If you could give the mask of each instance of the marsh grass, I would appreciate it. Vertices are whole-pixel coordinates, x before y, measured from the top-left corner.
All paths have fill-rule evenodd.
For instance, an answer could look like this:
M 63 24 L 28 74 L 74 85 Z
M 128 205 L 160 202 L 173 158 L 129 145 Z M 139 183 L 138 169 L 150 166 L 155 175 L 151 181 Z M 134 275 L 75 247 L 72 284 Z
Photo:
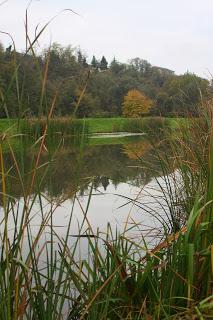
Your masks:
M 67 198 L 53 199 L 41 191 L 42 180 L 48 175 L 57 147 L 53 152 L 47 146 L 48 135 L 58 131 L 58 125 L 52 119 L 59 90 L 52 98 L 52 102 L 47 106 L 44 98 L 48 72 L 48 54 L 44 69 L 40 70 L 41 80 L 40 118 L 35 124 L 24 122 L 25 135 L 31 133 L 37 140 L 23 149 L 22 158 L 27 151 L 34 152 L 28 171 L 14 149 L 11 140 L 15 137 L 22 139 L 23 135 L 5 132 L 1 135 L 0 152 L 1 182 L 1 206 L 0 235 L 1 239 L 0 258 L 0 318 L 10 320 L 23 319 L 54 320 L 65 319 L 69 320 L 80 319 L 205 319 L 212 318 L 213 310 L 212 276 L 213 272 L 213 243 L 212 239 L 213 221 L 212 187 L 213 179 L 212 100 L 204 109 L 200 116 L 200 120 L 180 129 L 181 134 L 176 137 L 164 134 L 164 138 L 173 151 L 171 156 L 164 152 L 156 152 L 155 156 L 161 168 L 161 180 L 156 179 L 156 186 L 161 192 L 160 198 L 153 197 L 152 201 L 161 204 L 160 199 L 166 203 L 164 209 L 165 215 L 153 211 L 151 203 L 145 206 L 142 200 L 126 199 L 140 208 L 146 208 L 151 215 L 158 215 L 164 235 L 162 241 L 155 247 L 150 247 L 142 230 L 142 226 L 130 217 L 123 232 L 114 232 L 109 224 L 105 233 L 93 229 L 87 216 L 93 192 L 93 177 L 86 181 L 90 190 L 86 207 L 81 207 L 82 218 L 79 222 L 77 232 L 72 229 L 75 204 L 80 205 L 77 189 L 72 195 L 73 200 L 70 206 L 69 222 L 63 228 L 63 233 L 59 232 L 59 226 L 55 225 L 54 214 Z M 26 52 L 32 54 L 36 60 L 34 46 L 45 29 L 48 23 L 38 32 L 36 38 L 31 40 L 28 34 L 26 10 Z M 8 192 L 14 179 L 19 182 L 23 195 L 21 201 Z M 16 83 L 18 98 L 23 84 L 19 83 L 18 72 L 14 51 L 14 74 L 11 81 Z M 12 167 L 8 167 L 5 159 L 3 144 L 6 144 L 13 160 Z M 76 179 L 80 177 L 81 161 L 83 154 L 83 140 L 80 140 L 79 157 L 79 165 L 76 171 Z M 81 253 L 81 241 L 86 242 L 88 247 L 86 256 Z M 67 129 L 67 123 L 62 121 L 60 131 L 67 130 L 73 133 L 71 126 Z M 44 151 L 48 154 L 48 161 L 42 164 L 41 156 Z M 19 101 L 20 118 L 17 123 L 19 127 L 23 111 L 20 98 Z M 87 131 L 86 127 L 77 127 L 78 134 Z M 39 216 L 40 222 L 36 226 L 34 220 L 35 215 Z M 41 123 L 41 115 L 46 111 L 46 120 Z M 130 237 L 129 232 L 137 231 L 137 237 Z M 6 99 L 3 99 L 3 106 L 7 112 Z M 140 129 L 140 123 L 134 123 L 134 127 Z M 153 144 L 162 142 L 154 138 Z M 40 168 L 44 169 L 39 176 Z
M 72 141 L 72 144 L 78 145 L 83 138 L 86 142 L 88 139 L 89 128 L 87 124 L 82 120 L 80 121 L 71 117 L 63 118 L 56 119 L 58 118 L 49 119 L 47 129 L 45 141 L 47 147 L 54 147 L 58 144 L 59 145 L 62 140 L 66 140 Z M 22 141 L 29 144 L 36 141 L 42 137 L 45 131 L 47 120 L 43 118 L 44 119 L 30 119 L 22 120 L 19 125 L 19 133 L 23 136 Z
M 165 127 L 167 123 L 167 119 L 166 118 L 152 117 L 148 118 L 126 118 L 122 123 L 118 123 L 118 124 L 114 126 L 114 131 L 120 131 L 129 132 L 140 133 L 144 132 L 147 133 L 155 130 L 156 129 Z

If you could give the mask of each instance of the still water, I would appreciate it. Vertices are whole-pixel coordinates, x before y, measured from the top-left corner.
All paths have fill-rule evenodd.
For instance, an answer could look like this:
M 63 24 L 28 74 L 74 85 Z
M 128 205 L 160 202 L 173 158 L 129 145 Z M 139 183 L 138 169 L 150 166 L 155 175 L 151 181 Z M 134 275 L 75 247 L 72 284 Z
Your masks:
M 62 237 L 66 234 L 71 215 L 72 220 L 69 232 L 69 237 L 79 234 L 84 235 L 90 233 L 97 234 L 97 230 L 104 235 L 107 231 L 109 222 L 113 233 L 118 232 L 127 234 L 135 240 L 142 234 L 146 241 L 151 243 L 160 241 L 161 233 L 166 220 L 167 206 L 155 179 L 163 183 L 162 173 L 154 156 L 152 145 L 142 136 L 135 137 L 127 137 L 118 144 L 111 137 L 109 145 L 105 139 L 104 144 L 94 145 L 94 140 L 88 144 L 79 146 L 69 142 L 60 144 L 59 148 L 55 148 L 50 152 L 49 148 L 44 148 L 38 169 L 35 176 L 35 181 L 31 189 L 32 175 L 32 170 L 37 154 L 33 149 L 27 149 L 17 155 L 21 173 L 25 184 L 24 189 L 31 192 L 30 199 L 28 206 L 30 207 L 28 220 L 30 224 L 32 235 L 37 233 L 43 221 L 48 221 L 47 225 L 51 224 L 57 236 Z M 14 172 L 7 185 L 7 193 L 15 200 L 11 202 L 11 208 L 9 218 L 10 231 L 12 235 L 16 226 L 20 223 L 26 202 L 20 182 Z M 7 164 L 8 168 L 14 167 L 12 158 L 8 153 Z M 18 219 L 14 224 L 14 212 L 18 213 Z M 46 226 L 45 233 L 50 232 Z

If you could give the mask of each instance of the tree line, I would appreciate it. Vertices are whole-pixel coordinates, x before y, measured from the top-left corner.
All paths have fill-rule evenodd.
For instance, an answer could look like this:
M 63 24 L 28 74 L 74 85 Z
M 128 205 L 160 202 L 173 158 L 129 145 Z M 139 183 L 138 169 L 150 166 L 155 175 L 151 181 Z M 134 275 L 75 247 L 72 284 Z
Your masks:
M 115 59 L 108 63 L 104 55 L 100 60 L 93 56 L 90 62 L 81 49 L 76 49 L 70 46 L 63 47 L 55 42 L 51 47 L 38 54 L 33 51 L 29 53 L 24 53 L 13 50 L 12 46 L 5 48 L 0 44 L 0 117 L 28 117 L 47 114 L 55 98 L 54 116 L 66 116 L 75 113 L 77 117 L 103 117 L 122 116 L 125 98 L 133 89 L 141 93 L 146 101 L 152 101 L 151 107 L 146 110 L 151 115 L 174 116 L 185 116 L 189 114 L 196 115 L 203 100 L 207 99 L 213 90 L 210 82 L 188 72 L 183 75 L 176 75 L 172 70 L 152 65 L 146 60 L 139 58 L 132 59 L 127 63 L 122 63 Z

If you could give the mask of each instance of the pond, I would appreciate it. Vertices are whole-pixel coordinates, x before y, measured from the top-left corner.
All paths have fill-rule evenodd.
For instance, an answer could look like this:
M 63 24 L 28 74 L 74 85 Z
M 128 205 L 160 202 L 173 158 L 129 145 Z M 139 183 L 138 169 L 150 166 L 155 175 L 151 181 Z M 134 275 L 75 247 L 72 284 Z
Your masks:
M 148 243 L 155 244 L 160 241 L 164 224 L 168 222 L 167 205 L 155 179 L 163 179 L 161 169 L 153 154 L 153 145 L 143 136 L 138 136 L 126 136 L 122 139 L 117 141 L 115 137 L 110 137 L 108 140 L 94 137 L 85 143 L 74 143 L 68 140 L 62 142 L 57 149 L 55 144 L 43 148 L 40 161 L 32 184 L 33 169 L 36 161 L 37 151 L 31 148 L 23 148 L 17 152 L 16 157 L 22 179 L 22 184 L 17 176 L 14 163 L 14 159 L 9 152 L 5 161 L 7 169 L 12 171 L 7 180 L 7 193 L 11 199 L 8 218 L 10 229 L 10 236 L 14 238 L 14 230 L 23 222 L 22 218 L 29 207 L 27 220 L 30 226 L 32 236 L 37 234 L 41 226 L 45 222 L 44 234 L 39 240 L 47 239 L 50 223 L 57 237 L 64 237 L 72 215 L 72 220 L 69 230 L 69 236 L 92 234 L 98 233 L 105 235 L 109 230 L 109 223 L 112 234 L 118 232 L 126 234 L 136 240 L 142 233 Z M 159 143 L 159 149 L 164 147 Z M 14 216 L 19 217 L 14 220 Z

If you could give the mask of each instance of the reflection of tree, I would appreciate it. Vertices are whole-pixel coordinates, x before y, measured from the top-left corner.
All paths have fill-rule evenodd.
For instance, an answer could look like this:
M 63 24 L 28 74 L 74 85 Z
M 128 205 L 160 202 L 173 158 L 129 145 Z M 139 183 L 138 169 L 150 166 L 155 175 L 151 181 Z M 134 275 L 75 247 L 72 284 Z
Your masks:
M 129 159 L 138 159 L 146 154 L 151 148 L 151 146 L 147 141 L 143 140 L 144 141 L 128 144 L 124 145 L 123 148 L 123 153 L 128 156 Z
M 126 146 L 120 145 L 109 145 L 85 147 L 80 153 L 79 149 L 74 148 L 69 145 L 63 148 L 55 155 L 48 168 L 42 165 L 51 160 L 51 156 L 45 151 L 42 155 L 40 168 L 37 172 L 35 184 L 36 188 L 52 197 L 66 196 L 72 198 L 76 191 L 83 195 L 87 191 L 89 183 L 93 180 L 93 187 L 96 189 L 101 186 L 106 190 L 111 181 L 115 187 L 121 182 L 127 182 L 140 187 L 149 182 L 153 175 L 154 170 L 146 170 L 140 161 L 153 162 L 152 151 L 150 145 L 143 140 L 136 143 L 130 143 Z M 23 150 L 16 154 L 17 160 L 21 165 L 21 170 L 24 184 L 24 188 L 29 190 L 29 186 L 31 179 L 32 171 L 36 158 L 32 151 Z M 15 170 L 8 179 L 7 188 L 7 193 L 15 197 L 23 196 L 21 185 L 16 176 Z M 14 167 L 12 157 L 8 155 L 4 157 L 8 168 Z M 139 159 L 141 156 L 142 160 Z M 152 165 L 157 166 L 157 164 Z
M 103 187 L 106 192 L 108 186 L 110 183 L 110 178 L 109 178 L 105 176 L 101 176 L 99 177 L 95 177 L 93 185 L 95 189 L 96 189 L 101 186 Z

